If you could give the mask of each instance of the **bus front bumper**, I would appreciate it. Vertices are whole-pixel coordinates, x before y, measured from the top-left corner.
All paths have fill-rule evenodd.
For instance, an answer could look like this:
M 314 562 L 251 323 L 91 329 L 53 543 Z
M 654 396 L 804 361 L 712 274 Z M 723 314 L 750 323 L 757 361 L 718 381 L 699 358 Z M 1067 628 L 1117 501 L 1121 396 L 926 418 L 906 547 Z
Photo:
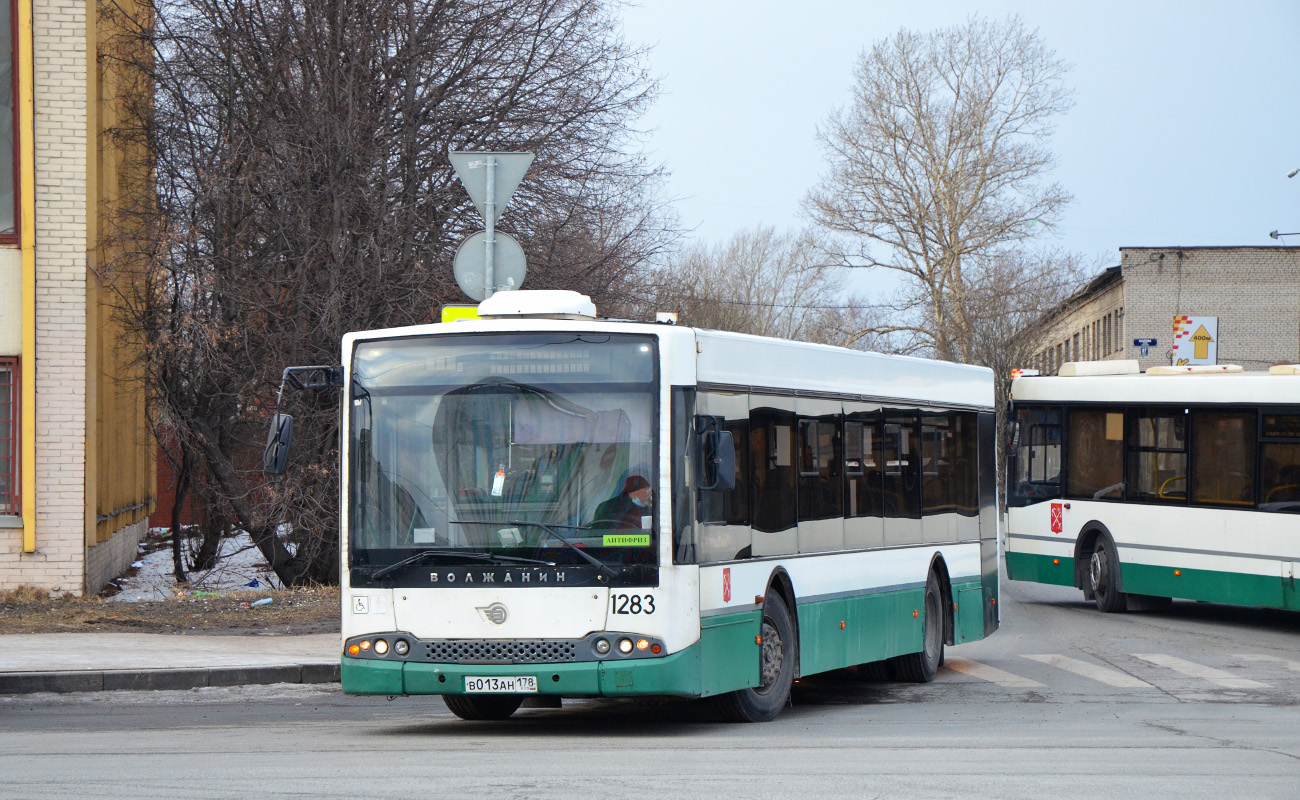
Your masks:
M 670 695 L 685 697 L 700 697 L 699 674 L 699 648 L 694 646 L 677 653 L 654 659 L 511 665 L 486 665 L 385 661 L 342 657 L 341 672 L 342 689 L 346 694 L 369 695 L 399 695 L 466 694 L 466 678 L 515 678 L 532 676 L 536 679 L 537 694 L 572 696 L 595 696 Z

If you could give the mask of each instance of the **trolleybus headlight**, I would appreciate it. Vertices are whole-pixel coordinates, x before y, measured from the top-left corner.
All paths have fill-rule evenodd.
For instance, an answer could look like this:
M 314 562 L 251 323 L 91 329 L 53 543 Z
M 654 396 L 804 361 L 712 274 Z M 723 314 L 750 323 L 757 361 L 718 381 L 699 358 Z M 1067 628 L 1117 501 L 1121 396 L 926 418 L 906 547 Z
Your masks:
M 359 655 L 360 651 L 360 647 L 356 644 L 353 644 L 348 647 L 348 654 L 354 656 Z
M 360 643 L 360 647 L 362 651 L 366 651 L 370 649 L 371 645 L 370 640 L 365 640 Z
M 611 648 L 609 641 L 603 638 L 601 638 L 594 641 L 594 648 L 597 654 L 603 655 L 608 654 Z
M 637 640 L 636 645 L 637 650 L 646 650 L 649 646 L 649 641 L 643 638 Z
M 393 649 L 395 653 L 400 656 L 406 656 L 410 648 L 409 644 L 406 640 L 400 639 L 394 643 Z
M 374 644 L 374 651 L 380 655 L 384 655 L 389 651 L 389 646 L 386 640 L 382 639 L 377 639 Z
M 627 638 L 623 638 L 618 641 L 618 648 L 619 652 L 626 655 L 632 652 L 634 647 L 632 640 Z

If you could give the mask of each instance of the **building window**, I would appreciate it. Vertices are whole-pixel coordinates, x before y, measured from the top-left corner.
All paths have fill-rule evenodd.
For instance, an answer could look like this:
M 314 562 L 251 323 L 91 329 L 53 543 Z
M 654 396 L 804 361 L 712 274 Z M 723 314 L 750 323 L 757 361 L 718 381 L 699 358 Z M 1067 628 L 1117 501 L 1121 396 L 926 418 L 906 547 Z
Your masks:
M 18 358 L 0 358 L 0 514 L 15 515 L 21 513 L 20 505 L 21 493 L 19 475 L 19 441 L 18 436 L 20 428 L 19 389 L 20 370 Z
M 18 240 L 16 179 L 18 155 L 15 136 L 16 126 L 17 96 L 15 30 L 14 19 L 17 4 L 11 0 L 0 5 L 0 243 L 17 244 Z

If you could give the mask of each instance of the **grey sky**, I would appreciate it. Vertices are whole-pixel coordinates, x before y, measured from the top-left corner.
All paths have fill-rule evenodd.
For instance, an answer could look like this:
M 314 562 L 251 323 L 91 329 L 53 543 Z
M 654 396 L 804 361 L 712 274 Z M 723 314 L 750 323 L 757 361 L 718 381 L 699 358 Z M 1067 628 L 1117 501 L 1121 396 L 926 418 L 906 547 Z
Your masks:
M 642 0 L 643 6 L 625 10 L 625 32 L 630 41 L 654 44 L 648 67 L 662 78 L 663 96 L 642 123 L 653 130 L 647 148 L 672 171 L 669 187 L 683 221 L 701 239 L 715 241 L 760 223 L 786 228 L 799 227 L 798 204 L 823 167 L 814 131 L 831 109 L 847 101 L 855 60 L 862 49 L 904 27 L 926 30 L 963 21 L 973 9 L 994 18 L 1015 12 L 1074 68 L 1068 78 L 1077 90 L 1075 108 L 1061 120 L 1052 145 L 1060 160 L 1053 177 L 1076 196 L 1064 218 L 1057 244 L 1084 255 L 1088 263 L 1117 264 L 1119 246 L 1272 245 L 1268 231 L 1300 232 L 1300 176 L 1289 180 L 1284 175 L 1300 165 L 1300 2 L 1167 3 L 887 2 L 732 0 Z

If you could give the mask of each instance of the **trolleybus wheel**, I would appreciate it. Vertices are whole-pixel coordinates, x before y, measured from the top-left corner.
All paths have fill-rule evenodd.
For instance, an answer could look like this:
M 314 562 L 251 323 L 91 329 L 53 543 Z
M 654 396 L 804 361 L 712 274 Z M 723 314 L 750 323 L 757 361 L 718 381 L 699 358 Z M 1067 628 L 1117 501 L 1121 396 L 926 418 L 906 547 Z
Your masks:
M 523 697 L 519 695 L 444 695 L 443 699 L 449 710 L 461 719 L 473 721 L 490 720 L 503 720 L 511 716 L 521 705 Z
M 1127 610 L 1127 600 L 1125 595 L 1119 588 L 1119 574 L 1120 564 L 1114 547 L 1106 535 L 1099 535 L 1095 543 L 1089 562 L 1088 580 L 1097 608 L 1106 613 L 1121 612 Z
M 779 594 L 769 589 L 764 600 L 760 636 L 760 685 L 718 696 L 714 704 L 725 719 L 738 722 L 765 722 L 774 719 L 788 702 L 796 665 L 796 652 L 794 629 L 788 609 Z
M 922 683 L 932 681 L 943 660 L 944 652 L 944 625 L 942 595 L 937 575 L 932 571 L 927 578 L 924 599 L 923 648 L 920 652 L 902 655 L 893 659 L 894 671 L 899 679 L 912 682 Z

